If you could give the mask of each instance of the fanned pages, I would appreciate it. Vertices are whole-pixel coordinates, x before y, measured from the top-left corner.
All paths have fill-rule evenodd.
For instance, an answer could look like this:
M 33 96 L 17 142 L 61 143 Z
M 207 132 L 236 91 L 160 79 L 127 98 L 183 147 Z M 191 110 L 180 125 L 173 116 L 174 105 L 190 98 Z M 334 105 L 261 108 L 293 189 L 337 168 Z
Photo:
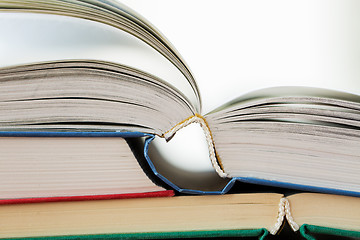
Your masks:
M 0 120 L 2 129 L 42 129 L 46 128 L 59 129 L 92 129 L 134 131 L 153 133 L 160 135 L 173 125 L 192 113 L 192 106 L 185 97 L 170 85 L 148 74 L 126 67 L 103 62 L 68 61 L 64 62 L 47 63 L 0 69 L 1 101 L 2 119 Z M 175 109 L 177 115 L 171 114 Z
M 198 104 L 200 103 L 200 98 L 196 83 L 187 67 L 181 57 L 174 48 L 154 27 L 133 11 L 117 1 L 110 1 L 74 0 L 68 1 L 64 0 L 36 1 L 23 1 L 12 0 L 0 2 L 0 7 L 2 12 L 17 13 L 7 16 L 2 14 L 3 22 L 3 36 L 6 36 L 2 40 L 8 43 L 7 52 L 13 50 L 12 46 L 16 47 L 22 47 L 21 50 L 34 51 L 38 54 L 34 54 L 26 55 L 36 59 L 27 60 L 31 62 L 50 60 L 59 60 L 59 55 L 49 55 L 49 52 L 45 52 L 47 46 L 51 46 L 50 52 L 56 51 L 56 54 L 70 50 L 67 43 L 74 44 L 73 39 L 79 39 L 81 44 L 75 43 L 76 47 L 86 47 L 77 52 L 73 52 L 65 58 L 74 59 L 90 51 L 90 59 L 98 58 L 100 56 L 110 57 L 114 58 L 117 50 L 119 59 L 127 51 L 131 50 L 131 55 L 126 54 L 133 60 L 136 55 L 136 50 L 140 55 L 149 57 L 148 61 L 144 64 L 150 66 L 146 69 L 151 70 L 162 64 L 166 64 L 165 72 L 171 72 L 173 78 L 183 78 L 179 81 L 188 81 L 192 89 L 185 92 L 192 94 L 191 99 Z M 25 29 L 36 31 L 31 36 L 27 35 L 27 41 L 18 41 L 17 44 L 13 44 L 13 38 L 18 34 L 17 30 Z M 176 68 L 157 57 L 159 53 L 167 58 Z M 18 14 L 18 13 L 43 13 L 34 15 L 28 14 Z M 16 61 L 23 61 L 24 53 Z M 59 18 L 60 15 L 70 16 L 71 18 Z M 51 27 L 55 24 L 57 27 L 56 31 Z M 157 51 L 150 51 L 149 45 Z M 11 30 L 10 34 L 6 34 L 6 30 Z M 140 57 L 136 60 L 144 63 Z M 115 28 L 123 30 L 114 32 Z M 18 50 L 14 49 L 15 51 L 10 53 L 13 55 Z M 5 19 L 10 17 L 10 23 Z M 95 52 L 92 46 L 99 50 Z M 56 19 L 50 15 L 57 15 Z M 48 36 L 46 30 L 51 31 Z M 135 37 L 143 41 L 137 41 L 134 37 Z M 168 77 L 167 81 L 174 81 Z M 40 50 L 43 54 L 38 55 Z M 179 70 L 183 76 L 179 75 Z M 30 26 L 23 25 L 28 23 Z M 46 59 L 38 59 L 44 57 Z M 84 21 L 86 19 L 91 21 Z
M 298 88 L 280 88 L 254 93 L 209 114 L 206 117 L 214 138 L 216 150 L 225 172 L 231 177 L 254 178 L 313 187 L 339 189 L 352 192 L 359 192 L 360 177 L 358 173 L 360 166 L 359 158 L 360 154 L 360 96 L 322 89 L 304 88 Z

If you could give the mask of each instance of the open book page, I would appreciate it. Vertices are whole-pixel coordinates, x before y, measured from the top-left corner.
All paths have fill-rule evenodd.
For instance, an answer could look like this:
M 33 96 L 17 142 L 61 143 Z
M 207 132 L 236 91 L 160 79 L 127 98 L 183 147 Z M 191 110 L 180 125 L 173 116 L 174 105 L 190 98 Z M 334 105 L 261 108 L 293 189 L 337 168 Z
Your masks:
M 261 89 L 242 95 L 235 99 L 225 104 L 205 115 L 210 116 L 221 115 L 223 118 L 225 113 L 231 114 L 232 111 L 259 105 L 259 107 L 272 104 L 274 105 L 281 104 L 307 104 L 308 108 L 312 108 L 309 104 L 322 102 L 320 108 L 336 104 L 343 104 L 347 109 L 342 109 L 344 110 L 352 111 L 349 109 L 360 109 L 360 95 L 353 94 L 339 91 L 320 88 L 316 88 L 295 86 L 290 86 L 286 87 L 277 87 Z
M 191 84 L 196 90 L 198 93 L 197 85 L 188 67 L 185 62 L 182 58 L 180 54 L 166 37 L 160 33 L 160 31 L 143 17 L 138 13 L 126 6 L 120 2 L 115 0 L 103 0 L 97 1 L 89 0 L 88 2 L 103 8 L 107 9 L 111 8 L 111 10 L 115 12 L 125 16 L 133 22 L 136 22 L 150 37 L 152 42 L 159 43 L 154 45 L 157 47 L 173 61 L 175 65 L 179 66 L 184 72 Z M 101 2 L 102 4 L 98 4 Z
M 2 115 L 0 114 L 1 129 L 16 130 L 22 131 L 51 129 L 55 131 L 77 131 L 81 130 L 100 131 L 125 131 L 150 133 L 161 135 L 195 111 L 192 106 L 179 90 L 167 83 L 146 73 L 115 64 L 111 64 L 107 62 L 71 60 L 4 68 L 0 69 L 0 103 Z
M 306 189 L 310 186 L 316 187 L 319 192 L 322 188 L 336 191 L 343 190 L 357 194 L 360 190 L 358 172 L 359 166 L 360 146 L 359 142 L 360 132 L 360 97 L 352 94 L 322 89 L 298 87 L 283 87 L 261 90 L 245 96 L 205 116 L 212 132 L 219 159 L 225 172 L 231 177 L 258 179 L 277 186 L 277 182 L 286 183 L 297 189 Z
M 124 31 L 105 24 L 80 18 L 71 17 L 47 14 L 25 13 L 14 13 L 0 12 L 1 16 L 0 24 L 2 31 L 2 35 L 0 47 L 3 55 L 9 57 L 0 59 L 0 67 L 5 67 L 40 62 L 45 62 L 57 60 L 90 60 L 110 62 L 138 69 L 155 76 L 167 82 L 172 85 L 185 95 L 196 109 L 200 109 L 197 89 L 183 74 L 177 67 L 156 50 L 143 41 Z M 26 37 L 26 41 L 22 40 Z

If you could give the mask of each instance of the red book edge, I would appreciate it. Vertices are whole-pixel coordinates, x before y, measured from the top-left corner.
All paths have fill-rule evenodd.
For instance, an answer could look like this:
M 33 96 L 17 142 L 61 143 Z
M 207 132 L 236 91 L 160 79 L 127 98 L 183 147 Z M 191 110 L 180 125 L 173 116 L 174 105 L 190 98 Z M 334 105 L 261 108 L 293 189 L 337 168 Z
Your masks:
M 99 200 L 122 199 L 137 198 L 170 197 L 174 196 L 175 194 L 173 190 L 166 190 L 162 191 L 151 192 L 139 193 L 118 194 L 98 195 L 75 196 L 57 197 L 45 197 L 33 198 L 11 199 L 0 199 L 0 205 L 11 204 L 35 203 L 51 202 L 55 202 L 78 201 Z

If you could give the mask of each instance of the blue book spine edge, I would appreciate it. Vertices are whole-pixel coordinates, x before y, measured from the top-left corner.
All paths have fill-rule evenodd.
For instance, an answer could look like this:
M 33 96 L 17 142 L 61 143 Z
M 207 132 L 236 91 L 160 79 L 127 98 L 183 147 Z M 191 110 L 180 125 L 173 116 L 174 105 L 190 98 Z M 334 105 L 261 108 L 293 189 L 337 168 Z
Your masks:
M 181 188 L 170 181 L 157 171 L 148 154 L 149 145 L 155 137 L 155 135 L 141 132 L 120 132 L 115 131 L 103 132 L 65 132 L 37 131 L 23 132 L 9 131 L 0 131 L 0 137 L 111 137 L 132 138 L 145 137 L 144 154 L 146 160 L 154 174 L 169 186 L 178 192 L 190 194 L 198 194 L 217 195 L 224 194 L 230 190 L 237 180 L 238 181 L 254 184 L 265 185 L 284 188 L 294 189 L 312 192 L 330 193 L 334 194 L 360 197 L 360 192 L 346 191 L 346 190 L 317 187 L 269 180 L 263 179 L 243 177 L 237 177 L 231 178 L 223 189 L 216 191 L 206 191 L 191 189 Z
M 1 131 L 0 133 L 0 137 L 118 137 L 125 138 L 148 137 L 152 137 L 155 135 L 139 132 L 120 132 L 115 131 L 103 132 L 90 131 L 80 132 L 73 131 L 75 132 L 69 132 L 63 131 L 63 132 L 41 131 L 23 131 L 19 132 L 15 131 Z

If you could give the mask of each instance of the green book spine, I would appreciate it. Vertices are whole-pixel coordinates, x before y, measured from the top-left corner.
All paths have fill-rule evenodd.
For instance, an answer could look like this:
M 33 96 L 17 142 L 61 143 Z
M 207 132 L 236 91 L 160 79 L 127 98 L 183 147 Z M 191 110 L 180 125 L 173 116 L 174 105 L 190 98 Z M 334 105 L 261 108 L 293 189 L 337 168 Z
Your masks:
M 269 233 L 266 229 L 262 228 L 262 229 L 236 230 L 225 230 L 203 231 L 174 232 L 164 232 L 144 233 L 112 234 L 90 235 L 63 236 L 41 237 L 18 238 L 4 239 L 2 240 L 47 240 L 45 239 L 54 240 L 98 240 L 102 239 L 106 240 L 123 239 L 173 239 L 180 238 L 178 239 L 187 238 L 196 238 L 219 237 L 257 237 L 261 240 L 264 240 Z
M 300 232 L 303 237 L 308 240 L 316 240 L 316 235 L 320 234 L 321 235 L 329 235 L 342 237 L 359 238 L 360 238 L 360 232 L 358 231 L 345 230 L 341 229 L 331 228 L 318 226 L 305 224 L 300 227 Z

